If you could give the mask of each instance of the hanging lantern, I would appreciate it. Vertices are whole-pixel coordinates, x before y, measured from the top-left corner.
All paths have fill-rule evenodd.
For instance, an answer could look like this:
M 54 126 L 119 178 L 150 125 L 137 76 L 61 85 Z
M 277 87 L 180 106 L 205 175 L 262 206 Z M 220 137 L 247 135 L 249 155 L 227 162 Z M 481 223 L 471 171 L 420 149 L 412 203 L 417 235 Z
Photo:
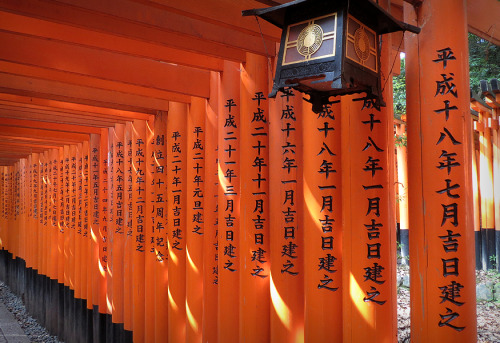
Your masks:
M 381 34 L 407 30 L 416 33 L 420 32 L 419 28 L 399 21 L 371 0 L 297 0 L 282 5 L 266 8 L 243 11 L 243 16 L 255 15 L 282 29 L 282 34 L 273 87 L 270 97 L 275 97 L 278 91 L 282 91 L 286 88 L 292 88 L 309 95 L 308 101 L 312 103 L 314 112 L 321 112 L 324 105 L 330 103 L 329 98 L 333 96 L 365 92 L 367 97 L 375 99 L 377 103 L 381 103 L 379 38 Z

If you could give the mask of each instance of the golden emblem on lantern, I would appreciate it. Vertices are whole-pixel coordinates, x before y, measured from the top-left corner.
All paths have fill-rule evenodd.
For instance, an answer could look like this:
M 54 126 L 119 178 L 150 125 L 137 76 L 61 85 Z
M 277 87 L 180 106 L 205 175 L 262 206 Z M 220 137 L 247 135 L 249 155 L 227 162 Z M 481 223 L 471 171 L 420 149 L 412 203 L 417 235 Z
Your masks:
M 306 59 L 311 57 L 311 55 L 315 53 L 321 46 L 323 41 L 323 31 L 320 25 L 314 24 L 310 24 L 301 31 L 298 38 L 297 43 L 297 50 L 302 56 L 306 57 Z

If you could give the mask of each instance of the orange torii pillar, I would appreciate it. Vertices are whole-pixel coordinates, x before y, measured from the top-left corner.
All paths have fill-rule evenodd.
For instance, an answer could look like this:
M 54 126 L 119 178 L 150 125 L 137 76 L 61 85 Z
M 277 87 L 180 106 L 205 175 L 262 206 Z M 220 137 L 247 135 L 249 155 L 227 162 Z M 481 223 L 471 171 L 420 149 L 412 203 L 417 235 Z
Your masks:
M 185 342 L 202 342 L 203 313 L 203 246 L 205 226 L 204 218 L 205 208 L 205 182 L 204 178 L 205 166 L 205 129 L 206 99 L 192 97 L 187 119 L 186 139 L 187 143 L 186 148 L 187 166 L 186 177 L 186 190 L 187 194 L 186 211 L 186 338 Z
M 91 134 L 89 144 L 90 154 L 89 158 L 90 178 L 90 225 L 89 230 L 90 240 L 90 260 L 89 267 L 91 270 L 91 277 L 90 284 L 92 295 L 92 321 L 93 333 L 92 338 L 94 342 L 103 342 L 100 336 L 99 315 L 99 300 L 101 297 L 102 284 L 100 283 L 101 273 L 99 253 L 100 245 L 100 227 L 101 223 L 100 212 L 100 194 L 101 190 L 100 179 L 100 170 L 101 166 L 100 159 L 100 140 L 101 138 L 99 134 Z
M 496 253 L 496 263 L 497 271 L 500 271 L 500 200 L 500 124 L 499 120 L 500 118 L 500 108 L 495 106 L 494 105 L 492 112 L 493 116 L 492 123 L 493 149 L 493 164 L 494 208 L 495 225 L 496 239 L 495 243 Z M 500 93 L 497 98 L 498 100 L 500 97 Z
M 114 178 L 116 166 L 114 162 L 115 158 L 115 127 L 108 128 L 108 143 L 107 147 L 108 153 L 107 185 L 108 191 L 108 197 L 107 202 L 108 206 L 107 219 L 108 223 L 107 228 L 107 236 L 108 248 L 106 280 L 107 286 L 106 292 L 107 310 L 106 325 L 107 339 L 111 340 L 115 339 L 114 335 L 115 331 L 113 326 L 115 308 L 113 300 L 113 295 L 114 285 L 113 281 L 114 277 L 114 252 L 115 220 L 116 204 L 115 193 L 116 183 Z
M 114 133 L 110 138 L 113 148 L 110 154 L 113 154 L 109 164 L 112 168 L 110 175 L 112 179 L 112 186 L 109 187 L 112 192 L 112 201 L 113 221 L 109 233 L 112 238 L 110 255 L 112 262 L 112 286 L 112 304 L 113 308 L 112 315 L 113 329 L 114 339 L 118 340 L 122 338 L 121 336 L 114 336 L 123 333 L 124 313 L 124 267 L 123 263 L 124 255 L 124 214 L 125 210 L 124 197 L 124 176 L 125 178 L 124 163 L 125 157 L 124 153 L 125 149 L 124 136 L 125 124 L 116 124 L 113 131 L 109 131 Z
M 82 204 L 83 196 L 82 194 L 83 190 L 82 159 L 83 161 L 82 152 L 82 144 L 78 143 L 76 146 L 76 187 L 75 185 L 76 193 L 76 201 L 74 205 L 75 208 L 74 215 L 76 221 L 75 226 L 75 238 L 74 242 L 75 246 L 74 250 L 75 252 L 75 295 L 74 302 L 75 310 L 74 308 L 75 332 L 79 331 L 78 326 L 83 324 L 83 320 L 82 316 L 84 312 L 80 311 L 85 307 L 84 302 L 82 278 L 82 272 L 85 268 L 82 262 L 82 221 L 83 211 Z
M 269 185 L 270 207 L 270 257 L 271 261 L 270 294 L 271 301 L 270 308 L 270 324 L 271 342 L 283 342 L 288 343 L 304 341 L 304 268 L 304 247 L 303 243 L 304 235 L 302 224 L 303 213 L 302 194 L 302 158 L 303 154 L 301 125 L 302 121 L 302 102 L 300 93 L 296 94 L 293 90 L 288 90 L 284 93 L 279 93 L 276 99 L 270 102 L 269 170 L 269 177 L 271 181 Z
M 480 208 L 479 183 L 478 163 L 479 155 L 479 151 L 474 147 L 472 150 L 472 184 L 473 200 L 474 222 L 475 248 L 475 253 L 476 269 L 481 271 L 482 267 L 482 256 L 481 227 L 480 223 L 481 219 Z M 474 122 L 474 126 L 476 126 L 476 122 Z
M 100 193 L 99 206 L 100 216 L 99 235 L 98 239 L 99 243 L 99 314 L 98 319 L 93 322 L 99 327 L 100 337 L 105 340 L 107 339 L 106 334 L 106 316 L 109 312 L 107 294 L 107 278 L 106 276 L 108 268 L 108 214 L 109 210 L 108 203 L 108 129 L 101 129 L 99 148 L 100 160 L 99 180 L 100 178 Z
M 124 258 L 123 262 L 124 268 L 124 288 L 123 292 L 124 302 L 124 328 L 126 337 L 126 341 L 132 341 L 133 332 L 133 307 L 132 286 L 133 270 L 132 272 L 133 259 L 132 255 L 135 248 L 135 239 L 133 236 L 133 219 L 134 215 L 133 196 L 133 145 L 132 136 L 133 126 L 132 122 L 125 123 L 124 140 L 124 161 L 123 165 L 124 173 L 124 220 L 125 224 L 124 233 Z
M 405 22 L 419 26 L 422 30 L 419 35 L 406 33 L 406 64 L 408 131 L 409 179 L 409 199 L 412 227 L 410 231 L 411 328 L 412 342 L 473 342 L 477 340 L 475 287 L 473 214 L 471 172 L 472 144 L 470 105 L 469 100 L 466 1 L 446 0 L 426 0 L 415 10 L 405 2 Z
M 270 300 L 269 287 L 270 273 L 269 190 L 269 108 L 267 96 L 268 92 L 268 61 L 266 57 L 246 53 L 246 62 L 241 72 L 240 95 L 241 106 L 240 133 L 241 193 L 240 212 L 245 213 L 240 222 L 240 244 L 241 250 L 240 263 L 240 342 L 268 342 L 270 338 L 270 323 L 269 310 Z
M 150 116 L 146 122 L 146 133 L 145 150 L 146 154 L 145 163 L 145 180 L 146 204 L 145 208 L 146 212 L 145 223 L 145 273 L 144 286 L 146 291 L 145 294 L 145 342 L 153 342 L 155 339 L 155 292 L 153 291 L 155 286 L 155 271 L 156 257 L 154 249 L 154 225 L 155 219 L 153 214 L 155 207 L 155 197 L 154 176 L 155 170 L 154 151 L 155 147 L 154 134 L 154 116 Z
M 155 299 L 155 343 L 162 343 L 168 335 L 168 250 L 167 227 L 167 189 L 169 188 L 167 176 L 167 158 L 168 154 L 167 145 L 167 123 L 168 111 L 158 111 L 155 117 L 154 137 L 155 147 L 154 153 L 155 161 L 155 180 L 154 184 L 155 192 L 155 210 L 153 214 L 155 218 L 154 230 L 155 274 L 155 285 L 154 289 Z
M 5 250 L 5 235 L 7 231 L 6 228 L 6 215 L 5 208 L 7 201 L 4 188 L 6 183 L 5 180 L 5 171 L 4 173 L 5 167 L 0 165 L 0 224 L 0 248 Z M 29 204 L 28 209 L 28 220 L 31 213 L 31 207 Z M 29 170 L 31 170 L 30 158 L 28 155 L 28 162 Z M 29 251 L 26 249 L 26 253 Z
M 305 307 L 305 342 L 335 341 L 340 342 L 342 338 L 343 327 L 342 320 L 342 194 L 340 108 L 340 103 L 325 106 L 324 111 L 318 114 L 312 112 L 310 103 L 303 102 L 302 123 L 304 148 L 303 163 L 303 170 L 304 251 L 304 281 Z
M 83 245 L 83 253 L 82 260 L 86 267 L 82 271 L 83 292 L 86 303 L 85 304 L 85 316 L 83 322 L 84 327 L 82 329 L 86 331 L 87 339 L 92 339 L 92 332 L 88 329 L 92 327 L 92 311 L 93 307 L 92 298 L 92 244 L 91 235 L 92 209 L 91 204 L 92 194 L 91 165 L 90 134 L 89 139 L 82 143 L 83 158 L 82 165 L 82 177 L 83 187 L 82 191 L 84 195 L 83 202 L 83 221 L 82 225 Z
M 409 240 L 408 242 L 409 232 L 408 203 L 408 186 L 407 163 L 407 148 L 403 145 L 396 146 L 397 162 L 397 176 L 398 198 L 397 204 L 399 208 L 400 238 L 401 248 L 402 264 L 408 264 L 409 246 Z M 403 123 L 396 126 L 396 134 L 401 137 L 406 135 L 406 124 Z
M 188 112 L 188 104 L 170 102 L 167 120 L 167 186 L 168 250 L 169 254 L 168 261 L 168 324 L 168 342 L 184 342 L 186 338 L 186 268 L 187 206 L 187 171 L 187 133 L 186 129 Z
M 218 338 L 220 342 L 235 342 L 239 341 L 240 275 L 241 270 L 240 259 L 242 252 L 240 246 L 240 181 L 241 177 L 240 170 L 240 87 L 240 64 L 225 61 L 221 79 L 221 86 L 218 117 L 218 155 L 219 191 L 218 195 L 219 217 L 219 264 L 218 271 L 219 279 Z
M 381 83 L 386 87 L 382 94 L 387 106 L 377 109 L 372 101 L 359 95 L 342 97 L 341 107 L 342 157 L 343 231 L 343 254 L 344 342 L 374 341 L 379 342 L 397 342 L 396 263 L 396 246 L 394 172 L 394 137 L 392 103 L 392 81 L 389 71 L 392 61 L 390 52 L 392 47 L 390 36 L 386 35 L 382 37 L 380 66 L 382 78 Z
M 146 210 L 146 184 L 147 164 L 146 149 L 147 123 L 143 120 L 134 120 L 133 125 L 132 144 L 133 152 L 132 165 L 133 171 L 132 176 L 133 190 L 132 194 L 133 210 L 133 219 L 132 223 L 133 229 L 132 275 L 133 325 L 133 341 L 140 343 L 145 342 L 145 307 L 144 303 L 145 299 L 145 254 L 146 216 L 150 215 Z
M 203 300 L 203 342 L 217 342 L 217 330 L 218 286 L 218 192 L 219 181 L 218 179 L 217 148 L 218 144 L 217 139 L 217 118 L 220 86 L 220 78 L 218 72 L 211 72 L 210 79 L 210 93 L 211 95 L 206 108 L 205 131 L 205 169 L 204 173 L 205 185 L 205 194 L 204 221 L 205 225 L 203 251 L 204 255 L 204 259 L 203 271 L 204 275 Z
M 491 122 L 491 114 L 487 111 L 479 109 L 479 123 L 482 129 L 479 133 L 479 149 L 480 153 L 479 160 L 479 188 L 481 215 L 482 259 L 482 265 L 484 270 L 493 269 L 493 263 L 492 256 L 496 256 L 495 249 L 495 223 L 493 170 L 493 158 L 492 131 L 489 126 Z

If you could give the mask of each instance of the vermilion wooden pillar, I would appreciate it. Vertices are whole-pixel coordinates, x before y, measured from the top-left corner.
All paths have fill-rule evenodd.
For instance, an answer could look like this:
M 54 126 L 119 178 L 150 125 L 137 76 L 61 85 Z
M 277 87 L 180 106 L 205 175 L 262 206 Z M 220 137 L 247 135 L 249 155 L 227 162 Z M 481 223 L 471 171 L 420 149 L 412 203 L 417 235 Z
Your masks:
M 304 276 L 305 312 L 305 342 L 335 341 L 340 342 L 342 338 L 343 327 L 342 322 L 342 207 L 341 158 L 340 103 L 329 105 L 324 111 L 318 114 L 312 112 L 311 105 L 304 101 L 302 117 L 303 143 L 304 148 L 303 165 L 304 170 L 303 181 L 304 196 L 303 200 L 304 222 Z
M 270 340 L 270 331 L 269 302 L 270 298 L 269 287 L 270 273 L 269 194 L 269 131 L 268 78 L 268 61 L 266 57 L 247 53 L 244 67 L 241 72 L 240 94 L 241 108 L 240 131 L 241 193 L 240 210 L 242 214 L 240 225 L 241 266 L 240 281 L 240 342 L 265 342 Z
M 98 281 L 99 288 L 98 297 L 99 309 L 99 313 L 103 314 L 107 314 L 108 305 L 106 297 L 107 282 L 106 278 L 108 255 L 108 243 L 107 239 L 108 223 L 108 181 L 107 177 L 108 169 L 108 129 L 101 129 L 99 148 L 99 164 L 100 162 L 99 173 L 100 188 L 99 197 L 99 212 L 100 218 L 98 242 L 99 244 L 99 283 Z
M 412 227 L 410 231 L 411 322 L 411 337 L 413 342 L 473 342 L 477 340 L 475 288 L 473 216 L 471 178 L 471 161 L 472 157 L 470 103 L 469 99 L 466 1 L 446 0 L 426 0 L 416 11 L 405 2 L 405 21 L 418 26 L 422 29 L 419 35 L 405 33 L 408 126 L 409 184 L 409 199 Z
M 58 192 L 58 257 L 59 255 L 58 264 L 58 280 L 60 284 L 64 284 L 64 243 L 65 235 L 64 237 L 65 221 L 65 207 L 64 181 L 64 148 L 60 147 L 58 150 L 59 169 L 58 176 L 59 187 Z
M 124 172 L 124 235 L 124 258 L 123 262 L 124 268 L 124 329 L 128 331 L 133 331 L 133 295 L 132 284 L 133 270 L 132 272 L 133 260 L 132 256 L 135 248 L 135 238 L 133 234 L 133 220 L 134 216 L 133 191 L 133 149 L 133 139 L 132 135 L 133 127 L 132 122 L 125 123 L 124 140 L 124 162 L 123 166 Z
M 132 177 L 133 190 L 132 195 L 133 208 L 132 235 L 133 246 L 132 259 L 132 274 L 133 328 L 133 336 L 134 342 L 145 342 L 145 307 L 144 303 L 145 299 L 145 289 L 144 285 L 145 271 L 145 254 L 146 216 L 149 215 L 146 210 L 146 182 L 147 164 L 146 147 L 147 123 L 143 120 L 134 120 L 133 124 L 132 145 L 132 166 L 133 170 Z
M 155 295 L 154 291 L 155 283 L 155 266 L 156 256 L 154 250 L 154 223 L 155 219 L 153 215 L 155 208 L 155 199 L 154 176 L 155 170 L 154 151 L 155 147 L 154 136 L 154 116 L 150 116 L 146 122 L 146 143 L 145 141 L 146 161 L 145 189 L 146 195 L 146 208 L 145 245 L 145 277 L 144 281 L 145 285 L 145 300 L 145 342 L 153 342 L 155 338 Z
M 391 53 L 391 37 L 385 34 L 382 38 L 380 67 L 382 78 L 383 98 L 387 105 L 379 110 L 368 100 L 360 100 L 363 95 L 343 96 L 341 102 L 342 162 L 343 226 L 343 268 L 344 342 L 372 341 L 383 342 L 397 342 L 396 285 L 396 236 L 394 204 L 394 139 L 392 101 L 392 80 L 389 71 L 392 64 Z
M 496 265 L 497 271 L 500 271 L 500 200 L 500 129 L 499 125 L 500 115 L 500 108 L 494 105 L 493 112 L 492 131 L 493 153 L 493 166 L 494 206 L 495 228 L 496 237 L 495 241 L 496 255 Z M 500 98 L 500 94 L 497 98 Z
M 90 166 L 90 217 L 91 215 L 89 233 L 91 242 L 90 243 L 90 261 L 91 275 L 92 303 L 94 310 L 99 304 L 99 238 L 100 214 L 99 210 L 100 188 L 99 178 L 100 176 L 100 135 L 96 134 L 91 134 L 89 143 L 90 155 L 89 168 Z
M 187 133 L 186 129 L 188 110 L 188 104 L 170 102 L 167 120 L 167 147 L 168 151 L 167 160 L 167 176 L 168 232 L 168 249 L 169 253 L 168 266 L 168 342 L 184 342 L 186 337 L 186 258 L 187 198 L 191 197 L 187 193 L 187 160 Z
M 408 264 L 408 241 L 409 229 L 408 206 L 408 186 L 407 163 L 407 147 L 402 145 L 396 147 L 397 161 L 397 184 L 399 197 L 397 203 L 399 207 L 400 239 L 402 246 L 401 245 L 402 264 Z M 397 125 L 396 133 L 398 136 L 402 136 L 406 135 L 406 124 Z
M 77 188 L 77 145 L 72 143 L 69 147 L 69 198 L 68 211 L 67 215 L 69 224 L 68 246 L 69 272 L 69 286 L 71 290 L 76 291 L 76 271 L 79 267 L 76 262 L 76 240 L 77 230 L 76 226 L 77 216 L 76 210 L 78 189 Z
M 109 229 L 114 231 L 108 233 L 113 237 L 111 250 L 112 266 L 112 283 L 113 323 L 124 323 L 124 267 L 123 263 L 124 255 L 124 232 L 125 228 L 124 219 L 125 206 L 124 199 L 124 181 L 125 175 L 124 166 L 125 154 L 124 156 L 125 147 L 124 136 L 125 124 L 116 124 L 113 131 L 112 141 L 113 149 L 110 153 L 112 153 L 112 173 L 109 174 L 112 179 L 112 186 L 113 192 L 112 199 L 113 223 Z
M 207 106 L 205 124 L 206 131 L 205 136 L 205 169 L 204 173 L 205 179 L 205 228 L 203 249 L 204 257 L 204 280 L 203 297 L 204 301 L 203 312 L 203 342 L 217 342 L 218 277 L 218 205 L 217 201 L 218 197 L 218 189 L 219 183 L 217 169 L 218 171 L 217 154 L 218 140 L 217 133 L 218 131 L 217 120 L 220 85 L 220 77 L 218 72 L 211 72 L 210 79 L 210 97 Z
M 75 224 L 74 249 L 75 261 L 75 274 L 74 278 L 75 286 L 75 299 L 82 299 L 82 279 L 81 279 L 83 267 L 82 262 L 82 205 L 81 201 L 82 197 L 82 175 L 81 171 L 82 155 L 82 144 L 80 143 L 75 145 L 76 150 L 74 163 L 75 165 L 75 170 L 76 178 L 74 179 L 75 197 L 72 206 L 72 216 L 74 216 Z
M 203 245 L 205 230 L 205 222 L 204 218 L 205 210 L 205 181 L 204 177 L 205 167 L 205 131 L 206 99 L 192 97 L 187 119 L 186 138 L 187 142 L 186 151 L 187 162 L 186 181 L 187 200 L 186 253 L 186 342 L 202 342 L 203 312 Z
M 303 212 L 302 201 L 302 163 L 303 149 L 301 125 L 302 121 L 302 97 L 291 90 L 284 94 L 280 93 L 276 100 L 270 101 L 270 110 L 269 173 L 271 181 L 269 187 L 270 203 L 270 257 L 272 262 L 271 267 L 270 292 L 270 318 L 271 342 L 304 342 L 304 262 L 304 233 L 302 228 Z
M 495 256 L 495 223 L 493 171 L 493 158 L 492 131 L 488 124 L 491 123 L 491 115 L 488 111 L 479 110 L 479 123 L 482 129 L 479 133 L 479 149 L 480 153 L 479 158 L 479 190 L 481 209 L 481 225 L 482 247 L 482 264 L 484 270 L 493 269 L 493 262 L 489 256 Z
M 476 269 L 481 271 L 482 267 L 482 262 L 481 229 L 480 221 L 481 221 L 479 193 L 479 185 L 478 162 L 478 155 L 479 153 L 477 149 L 473 148 L 472 159 L 472 183 L 473 201 L 474 223 L 475 248 L 476 264 Z
M 168 251 L 167 220 L 167 190 L 168 186 L 167 169 L 167 157 L 169 153 L 167 147 L 167 123 L 168 111 L 158 111 L 155 117 L 155 127 L 154 131 L 155 135 L 155 202 L 155 218 L 154 235 L 155 239 L 154 248 L 156 260 L 155 263 L 155 343 L 163 343 L 168 335 Z
M 239 312 L 240 300 L 239 296 L 240 286 L 239 280 L 241 271 L 240 258 L 243 252 L 240 247 L 240 182 L 241 178 L 240 169 L 240 110 L 241 106 L 240 99 L 240 65 L 232 62 L 224 62 L 224 70 L 221 77 L 221 87 L 218 118 L 218 157 L 219 191 L 218 195 L 219 217 L 219 262 L 218 271 L 219 279 L 218 338 L 220 342 L 237 342 L 239 338 Z

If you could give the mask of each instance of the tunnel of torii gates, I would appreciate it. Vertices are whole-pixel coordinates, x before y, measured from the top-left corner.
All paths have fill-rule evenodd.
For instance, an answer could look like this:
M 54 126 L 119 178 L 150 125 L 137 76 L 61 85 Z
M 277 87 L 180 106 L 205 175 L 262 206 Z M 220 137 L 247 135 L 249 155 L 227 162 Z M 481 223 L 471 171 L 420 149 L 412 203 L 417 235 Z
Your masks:
M 469 97 L 467 31 L 499 44 L 499 2 L 492 0 L 377 1 L 397 18 L 421 28 L 420 35 L 396 33 L 382 37 L 381 68 L 386 106 L 378 110 L 362 100 L 363 94 L 346 95 L 317 115 L 296 91 L 281 93 L 274 99 L 268 99 L 280 31 L 266 22 L 240 16 L 242 10 L 279 4 L 286 1 L 198 1 L 0 0 L 0 228 L 1 250 L 0 277 L 23 299 L 29 310 L 51 332 L 67 342 L 397 342 L 396 283 L 396 214 L 402 231 L 408 230 L 411 285 L 411 341 L 416 342 L 472 342 L 476 340 L 475 263 L 475 235 L 483 239 L 481 265 L 498 251 L 499 212 L 498 86 L 495 80 L 484 84 L 485 100 Z M 399 68 L 399 51 L 406 51 L 407 122 L 396 122 L 398 135 L 408 126 L 408 158 L 395 152 L 391 77 Z M 396 188 L 406 185 L 406 168 L 409 182 L 396 203 Z M 479 151 L 473 149 L 474 135 L 479 136 Z

